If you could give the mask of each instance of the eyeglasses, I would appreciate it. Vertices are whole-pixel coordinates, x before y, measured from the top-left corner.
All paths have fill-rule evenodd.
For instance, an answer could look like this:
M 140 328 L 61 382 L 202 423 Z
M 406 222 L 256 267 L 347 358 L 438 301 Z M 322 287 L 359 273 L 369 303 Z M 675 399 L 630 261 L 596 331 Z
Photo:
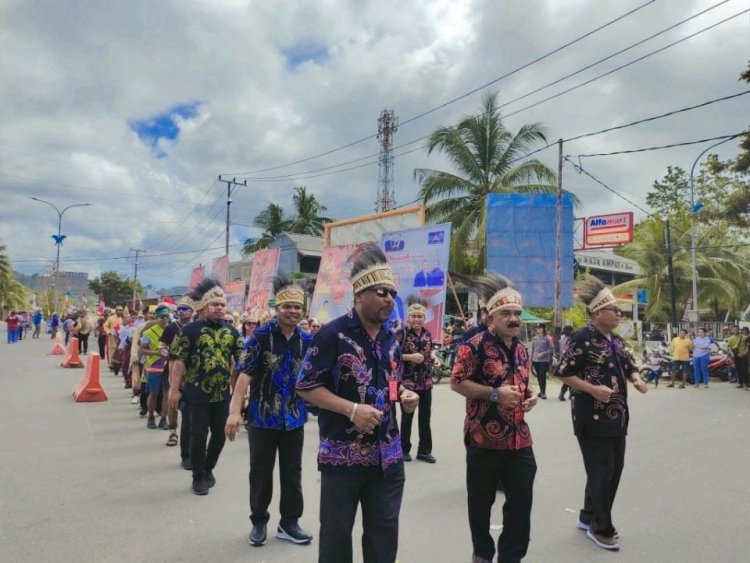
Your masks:
M 380 298 L 385 298 L 389 296 L 393 299 L 395 299 L 398 293 L 396 290 L 382 287 L 377 288 L 373 288 L 369 290 L 373 292 Z
M 599 310 L 606 311 L 610 311 L 614 313 L 616 315 L 622 315 L 623 313 L 623 311 L 621 309 L 617 308 L 603 308 Z
M 192 311 L 192 310 L 190 307 L 186 306 L 178 306 L 176 310 L 179 312 L 183 312 Z

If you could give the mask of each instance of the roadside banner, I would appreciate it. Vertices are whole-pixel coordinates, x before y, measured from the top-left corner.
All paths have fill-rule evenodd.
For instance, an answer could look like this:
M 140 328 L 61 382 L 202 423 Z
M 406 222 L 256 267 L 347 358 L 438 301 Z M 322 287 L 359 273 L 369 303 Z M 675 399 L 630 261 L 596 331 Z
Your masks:
M 201 265 L 200 265 L 192 269 L 188 287 L 188 291 L 192 290 L 204 277 L 204 272 L 205 268 Z
M 412 294 L 419 295 L 429 303 L 425 326 L 431 333 L 434 340 L 441 341 L 443 320 L 445 308 L 447 271 L 449 259 L 451 232 L 451 225 L 447 223 L 384 233 L 381 240 L 381 245 L 395 276 L 398 293 L 392 319 L 404 320 L 407 315 L 406 299 Z
M 227 279 L 228 261 L 228 255 L 224 255 L 220 257 L 213 260 L 212 265 L 212 275 L 223 287 L 225 284 Z
M 280 248 L 276 247 L 263 250 L 256 252 L 253 256 L 253 263 L 251 277 L 245 311 L 251 315 L 260 319 L 270 312 L 269 302 L 272 295 L 272 281 L 277 272 L 280 254 Z
M 246 282 L 242 281 L 231 281 L 233 282 L 228 282 L 224 285 L 227 303 L 227 310 L 231 313 L 240 312 L 244 312 L 245 298 Z
M 309 315 L 322 323 L 326 323 L 346 313 L 353 305 L 353 299 L 352 286 L 349 278 L 351 263 L 347 260 L 360 244 L 345 244 L 324 247 L 314 292 L 310 306 Z

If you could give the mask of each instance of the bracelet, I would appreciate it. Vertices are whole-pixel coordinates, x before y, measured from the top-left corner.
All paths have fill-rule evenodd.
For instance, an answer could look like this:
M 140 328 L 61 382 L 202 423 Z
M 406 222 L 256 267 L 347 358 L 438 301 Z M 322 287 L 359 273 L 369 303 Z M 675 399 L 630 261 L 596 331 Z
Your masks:
M 358 407 L 358 403 L 353 403 L 353 405 L 350 417 L 349 418 L 350 421 L 353 422 L 354 418 L 355 415 Z

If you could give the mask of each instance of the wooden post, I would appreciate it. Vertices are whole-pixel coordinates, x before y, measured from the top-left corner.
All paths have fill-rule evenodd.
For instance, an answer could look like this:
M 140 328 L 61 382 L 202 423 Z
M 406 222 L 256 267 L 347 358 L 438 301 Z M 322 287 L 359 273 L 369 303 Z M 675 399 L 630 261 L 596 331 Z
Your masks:
M 447 277 L 448 283 L 450 287 L 454 298 L 458 307 L 460 314 L 463 319 L 467 319 L 464 313 L 460 302 L 457 296 L 456 290 L 449 272 L 446 273 Z

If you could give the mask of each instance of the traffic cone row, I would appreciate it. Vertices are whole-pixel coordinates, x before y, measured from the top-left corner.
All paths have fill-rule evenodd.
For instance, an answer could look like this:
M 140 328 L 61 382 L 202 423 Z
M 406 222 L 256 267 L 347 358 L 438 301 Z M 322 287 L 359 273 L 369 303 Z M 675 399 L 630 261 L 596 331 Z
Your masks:
M 73 399 L 77 402 L 92 402 L 107 401 L 108 397 L 101 385 L 100 380 L 100 358 L 99 354 L 91 351 L 88 355 L 84 374 L 73 392 Z
M 58 331 L 55 338 L 55 343 L 49 355 L 65 355 L 66 351 L 62 343 L 62 334 Z
M 65 368 L 80 368 L 84 366 L 83 362 L 80 357 L 79 353 L 78 340 L 77 338 L 70 338 L 69 345 L 67 355 L 60 365 Z

